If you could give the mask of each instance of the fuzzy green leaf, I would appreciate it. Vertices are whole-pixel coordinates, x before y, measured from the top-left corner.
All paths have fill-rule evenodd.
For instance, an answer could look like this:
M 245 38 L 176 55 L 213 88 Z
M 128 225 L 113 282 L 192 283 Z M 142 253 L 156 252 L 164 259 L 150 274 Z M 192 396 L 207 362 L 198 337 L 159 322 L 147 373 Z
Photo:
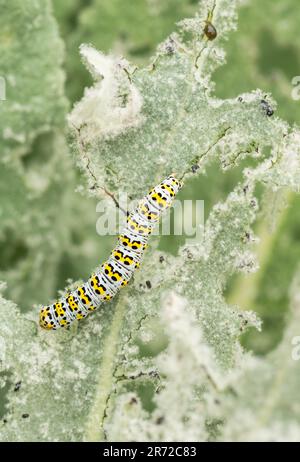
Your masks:
M 231 438 L 236 423 L 221 426 L 227 413 L 231 413 L 230 387 L 235 387 L 237 376 L 251 361 L 240 345 L 239 338 L 248 327 L 260 328 L 260 322 L 252 312 L 243 312 L 227 303 L 225 293 L 229 278 L 238 271 L 249 272 L 257 269 L 252 244 L 256 241 L 251 228 L 259 212 L 254 190 L 258 183 L 297 190 L 299 179 L 298 133 L 277 117 L 268 117 L 265 104 L 275 105 L 272 99 L 258 90 L 227 100 L 215 98 L 211 81 L 212 71 L 225 60 L 221 44 L 236 24 L 236 3 L 230 0 L 200 1 L 199 15 L 181 22 L 179 30 L 158 47 L 157 53 L 149 67 L 136 69 L 123 59 L 101 53 L 89 45 L 81 45 L 81 54 L 95 81 L 69 115 L 69 123 L 72 130 L 76 159 L 87 180 L 86 194 L 111 200 L 111 195 L 122 189 L 133 199 L 139 198 L 166 175 L 174 171 L 187 181 L 194 171 L 203 175 L 212 161 L 218 161 L 223 171 L 235 167 L 243 160 L 251 161 L 242 178 L 224 201 L 217 202 L 209 214 L 202 242 L 191 245 L 186 241 L 176 257 L 158 250 L 159 239 L 153 238 L 141 270 L 135 274 L 134 282 L 109 304 L 77 326 L 56 332 L 45 332 L 36 326 L 38 309 L 25 316 L 13 303 L 0 298 L 0 334 L 4 417 L 0 429 L 1 441 L 24 441 L 179 440 L 202 440 Z M 82 242 L 89 206 L 74 198 L 74 178 L 66 153 L 66 147 L 62 131 L 56 128 L 61 120 L 59 108 L 64 102 L 62 97 L 57 108 L 59 114 L 47 132 L 35 122 L 28 121 L 28 140 L 34 141 L 25 166 L 24 187 L 31 191 L 35 206 L 26 223 L 27 254 L 13 267 L 4 271 L 3 276 L 13 288 L 12 294 L 24 304 L 35 296 L 37 301 L 53 293 L 54 281 L 59 262 L 70 250 L 73 232 L 78 240 L 77 266 L 83 267 L 80 257 L 87 253 Z M 207 19 L 213 22 L 218 34 L 215 40 L 208 41 L 204 31 Z M 54 73 L 60 75 L 59 65 L 61 54 L 58 48 Z M 294 169 L 285 176 L 286 166 L 292 155 Z M 47 97 L 43 107 L 51 119 L 51 106 Z M 247 425 L 237 438 L 247 437 Z M 37 32 L 35 43 L 45 45 Z M 54 23 L 47 9 L 47 25 Z M 246 395 L 249 383 L 246 379 L 242 388 Z M 241 413 L 246 406 L 242 398 L 239 405 Z M 252 411 L 251 423 L 255 421 L 258 412 Z M 22 152 L 28 151 L 26 136 Z M 57 210 L 58 200 L 64 214 Z M 286 424 L 294 425 L 293 416 Z M 275 377 L 274 366 L 269 366 Z

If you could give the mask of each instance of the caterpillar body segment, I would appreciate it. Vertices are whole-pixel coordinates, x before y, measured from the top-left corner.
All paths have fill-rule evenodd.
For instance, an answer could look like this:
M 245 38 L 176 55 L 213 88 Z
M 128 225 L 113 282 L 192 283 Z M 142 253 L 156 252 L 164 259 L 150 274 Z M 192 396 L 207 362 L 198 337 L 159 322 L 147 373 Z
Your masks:
M 125 250 L 123 246 L 119 245 L 113 251 L 111 255 L 120 265 L 124 266 L 124 267 L 133 271 L 137 268 L 139 268 L 142 257 L 142 255 L 132 250 L 126 249 Z

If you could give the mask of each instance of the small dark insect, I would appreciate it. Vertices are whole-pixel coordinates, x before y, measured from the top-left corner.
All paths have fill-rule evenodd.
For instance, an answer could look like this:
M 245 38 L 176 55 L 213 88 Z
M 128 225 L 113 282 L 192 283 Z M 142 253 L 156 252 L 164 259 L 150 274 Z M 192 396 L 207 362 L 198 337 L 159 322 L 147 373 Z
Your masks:
M 22 413 L 22 418 L 28 418 L 29 416 L 29 414 L 28 413 L 24 413 L 23 415 Z
M 199 168 L 199 165 L 196 164 L 192 166 L 191 169 L 194 174 Z
M 274 114 L 274 110 L 273 109 L 270 105 L 266 100 L 262 99 L 261 101 L 261 105 L 262 109 L 268 117 L 270 117 Z
M 150 281 L 148 280 L 147 279 L 146 284 L 147 288 L 150 289 L 151 289 L 152 286 Z
M 14 390 L 15 392 L 19 390 L 21 386 L 21 383 L 23 382 L 19 381 L 15 384 Z
M 217 31 L 213 24 L 210 22 L 208 20 L 204 29 L 204 32 L 208 40 L 214 40 L 217 36 Z
M 164 261 L 164 257 L 162 254 L 159 258 L 160 263 L 163 263 Z

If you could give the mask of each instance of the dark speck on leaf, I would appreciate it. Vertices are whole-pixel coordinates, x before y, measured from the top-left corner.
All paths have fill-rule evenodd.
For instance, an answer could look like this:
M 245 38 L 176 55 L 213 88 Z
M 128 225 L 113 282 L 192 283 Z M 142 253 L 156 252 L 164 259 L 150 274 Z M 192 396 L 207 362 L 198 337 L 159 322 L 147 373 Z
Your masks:
M 147 279 L 146 284 L 147 288 L 150 289 L 151 289 L 152 286 L 150 281 L 148 280 Z
M 171 37 L 165 45 L 165 49 L 168 54 L 173 54 L 175 52 L 176 46 L 176 45 L 173 39 Z
M 243 188 L 244 195 L 245 194 L 247 193 L 249 189 L 249 185 L 246 184 Z
M 161 416 L 156 419 L 156 423 L 157 425 L 161 425 L 164 421 L 165 420 L 163 416 Z
M 22 418 L 24 418 L 24 419 L 29 417 L 29 414 L 28 413 L 24 413 L 23 415 L 22 413 Z
M 243 237 L 243 242 L 247 242 L 246 243 L 250 241 L 250 234 L 247 232 L 246 231 Z
M 21 386 L 21 383 L 23 382 L 19 381 L 15 384 L 14 390 L 15 392 L 19 390 Z

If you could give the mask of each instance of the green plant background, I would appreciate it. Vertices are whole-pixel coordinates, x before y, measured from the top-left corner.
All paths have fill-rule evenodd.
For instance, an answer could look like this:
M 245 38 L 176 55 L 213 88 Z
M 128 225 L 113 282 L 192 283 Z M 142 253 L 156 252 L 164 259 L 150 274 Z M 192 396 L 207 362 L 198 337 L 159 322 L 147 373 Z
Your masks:
M 269 0 L 263 2 L 253 0 L 240 8 L 238 30 L 231 35 L 225 47 L 227 54 L 227 63 L 216 71 L 213 77 L 216 83 L 216 95 L 221 98 L 227 98 L 258 88 L 273 95 L 278 103 L 278 115 L 292 123 L 300 123 L 300 103 L 291 98 L 292 78 L 298 75 L 300 66 L 299 50 L 300 42 L 297 32 L 297 26 L 300 15 L 295 0 L 273 2 Z M 92 43 L 104 52 L 116 50 L 138 65 L 146 62 L 154 53 L 156 45 L 173 30 L 175 22 L 192 14 L 196 10 L 197 1 L 190 0 L 166 2 L 158 16 L 151 16 L 145 2 L 107 1 L 93 2 L 86 7 L 86 2 L 61 2 L 57 0 L 54 4 L 54 10 L 61 32 L 66 44 L 66 94 L 72 103 L 81 96 L 84 87 L 91 84 L 88 74 L 82 66 L 78 52 L 78 46 L 83 42 Z M 270 239 L 268 231 L 261 237 L 265 240 L 259 248 L 263 256 L 262 268 L 249 291 L 249 299 L 237 292 L 245 290 L 240 281 L 233 281 L 228 290 L 228 298 L 233 302 L 241 302 L 242 307 L 258 312 L 264 322 L 264 333 L 251 332 L 246 334 L 243 344 L 261 355 L 274 348 L 282 337 L 289 305 L 288 294 L 291 279 L 299 262 L 300 248 L 297 244 L 300 233 L 300 204 L 298 195 L 291 195 L 288 199 L 288 208 L 280 211 L 279 227 Z M 205 202 L 205 215 L 207 216 L 212 205 L 230 192 L 237 180 L 239 172 L 224 173 L 212 167 L 206 177 L 191 181 L 185 191 L 185 198 L 202 197 Z M 182 240 L 174 238 L 162 238 L 162 248 L 175 253 Z M 273 224 L 264 223 L 260 229 L 261 234 Z
M 160 42 L 174 30 L 174 23 L 195 13 L 198 3 L 193 0 L 144 1 L 118 0 L 53 0 L 52 7 L 47 1 L 35 6 L 36 12 L 29 1 L 14 0 L 11 7 L 1 0 L 0 45 L 3 50 L 1 74 L 8 76 L 7 101 L 0 114 L 0 125 L 22 134 L 21 140 L 8 130 L 1 139 L 0 199 L 0 279 L 7 282 L 5 297 L 20 305 L 21 309 L 30 315 L 34 304 L 42 303 L 54 297 L 65 286 L 68 279 L 75 280 L 86 278 L 94 267 L 105 258 L 114 244 L 114 237 L 98 237 L 95 232 L 96 212 L 96 198 L 80 194 L 80 185 L 84 184 L 80 170 L 75 168 L 76 160 L 69 152 L 65 119 L 74 102 L 81 98 L 84 88 L 93 84 L 79 57 L 78 48 L 82 42 L 91 43 L 99 50 L 123 55 L 138 66 L 146 65 Z M 297 0 L 252 0 L 239 7 L 238 31 L 232 32 L 224 46 L 228 62 L 213 73 L 216 95 L 220 98 L 230 98 L 257 88 L 272 94 L 278 104 L 276 113 L 291 124 L 300 122 L 300 102 L 291 99 L 292 78 L 300 72 L 300 40 L 298 32 L 300 13 Z M 254 225 L 255 232 L 261 238 L 257 251 L 260 268 L 254 275 L 233 275 L 226 287 L 226 299 L 242 309 L 255 311 L 263 321 L 262 333 L 251 328 L 242 338 L 243 347 L 263 357 L 278 346 L 284 337 L 288 321 L 291 316 L 289 290 L 300 259 L 300 196 L 290 192 L 264 192 L 258 188 L 257 193 L 266 204 Z M 188 181 L 180 198 L 204 198 L 206 218 L 216 202 L 224 201 L 240 180 L 243 165 L 224 172 L 214 163 L 207 168 L 206 175 Z M 185 239 L 172 236 L 161 238 L 158 249 L 174 256 Z M 164 348 L 166 344 L 165 336 L 158 330 L 154 339 L 145 348 L 142 354 L 151 356 Z M 152 409 L 153 385 L 141 384 L 139 393 L 146 409 Z M 33 40 L 26 24 L 31 21 L 33 29 L 39 31 L 40 41 Z M 21 75 L 23 79 L 20 95 L 15 93 L 14 79 Z M 4 416 L 5 410 L 7 385 L 5 385 L 0 411 Z M 17 100 L 20 106 L 16 108 L 9 100 Z M 14 23 L 13 32 L 7 25 Z M 40 20 L 32 21 L 36 14 Z

